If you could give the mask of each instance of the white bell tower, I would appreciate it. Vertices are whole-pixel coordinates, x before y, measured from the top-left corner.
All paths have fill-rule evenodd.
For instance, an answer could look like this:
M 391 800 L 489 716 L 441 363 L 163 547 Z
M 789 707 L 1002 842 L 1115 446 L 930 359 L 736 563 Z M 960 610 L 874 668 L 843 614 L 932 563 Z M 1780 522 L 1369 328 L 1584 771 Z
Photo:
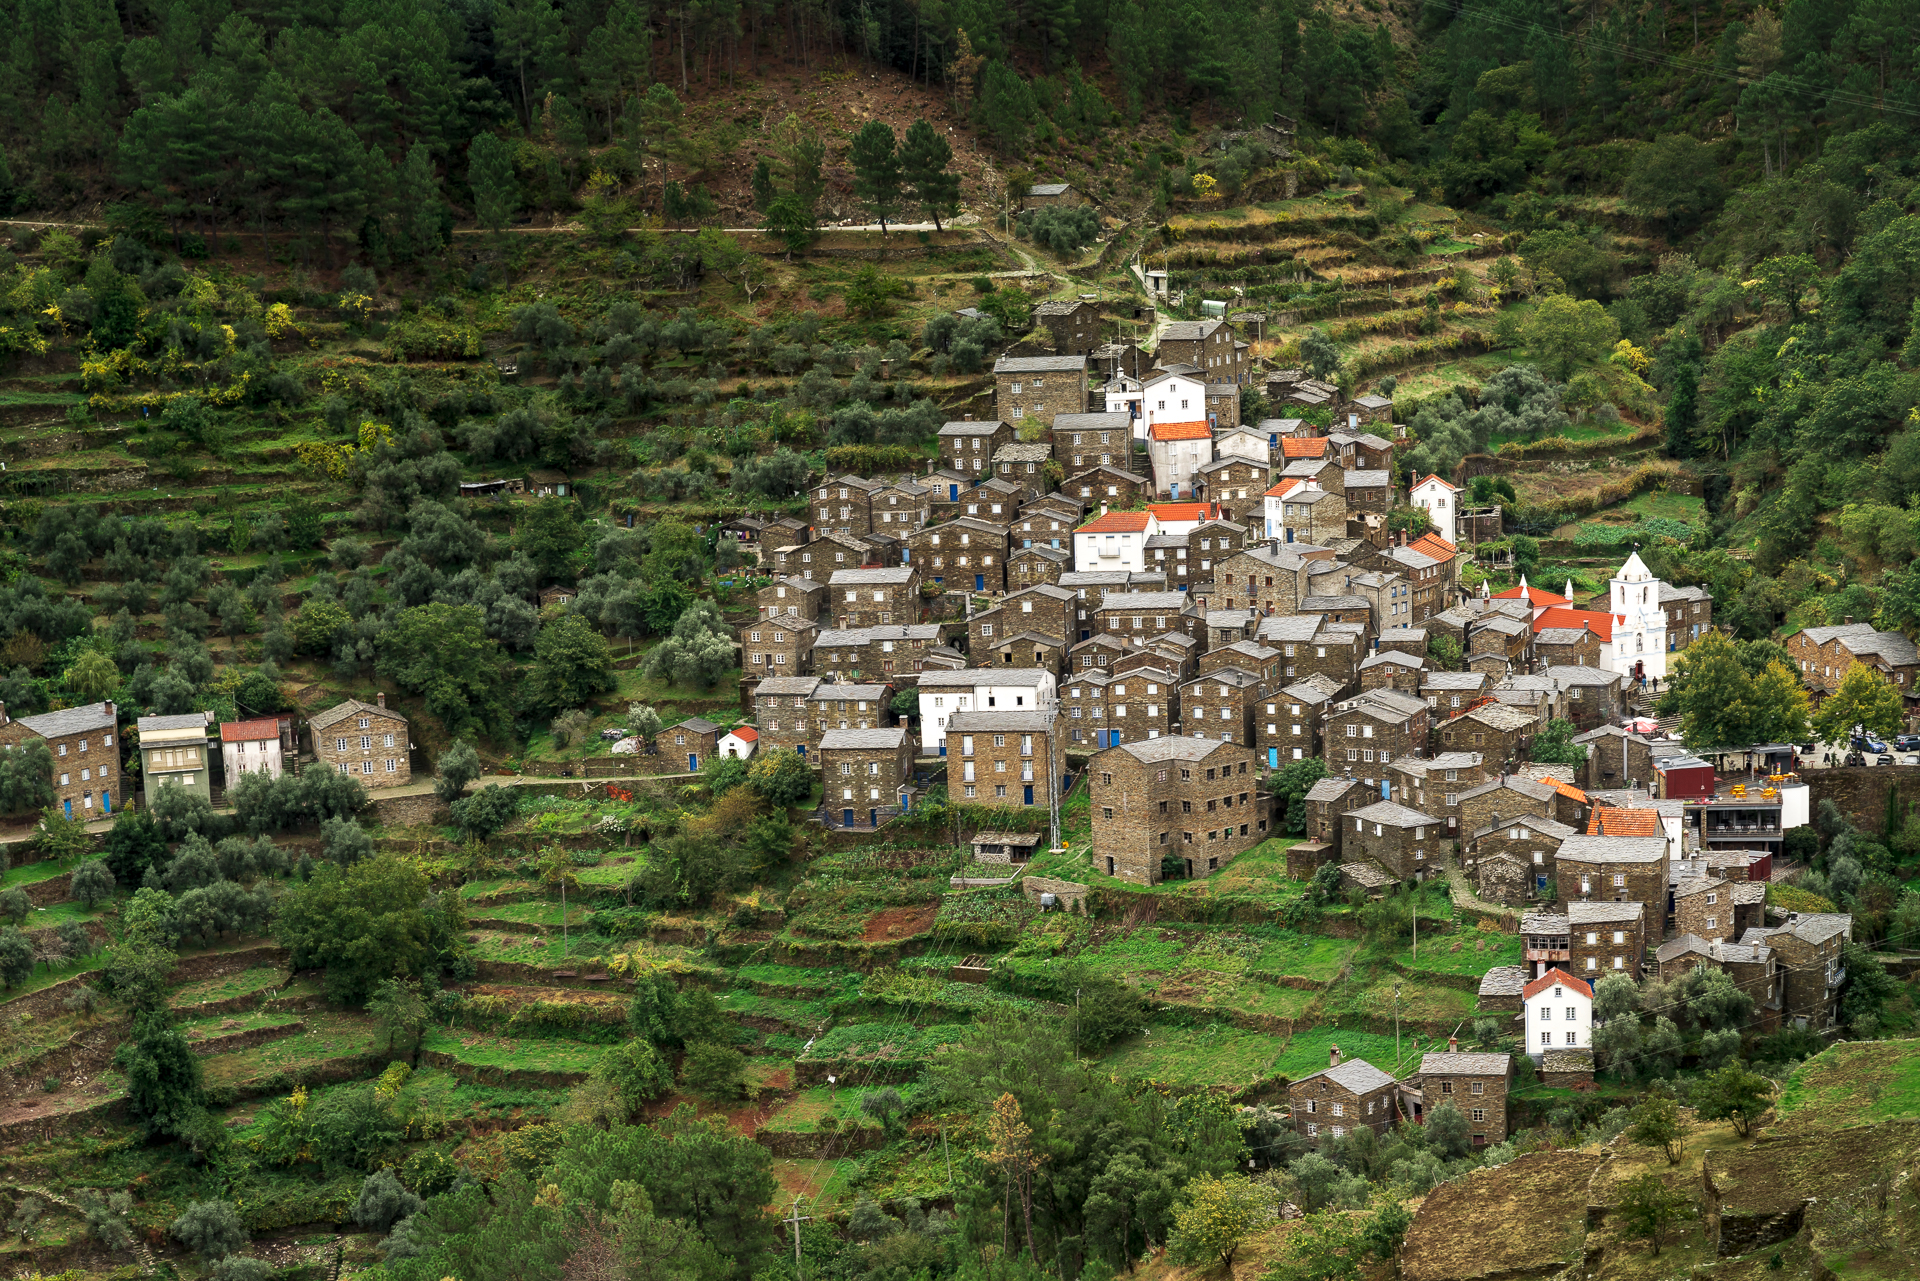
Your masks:
M 1660 599 L 1663 583 L 1653 576 L 1635 551 L 1610 581 L 1610 611 L 1613 616 L 1613 669 L 1631 681 L 1637 670 L 1649 678 L 1666 678 L 1666 618 Z

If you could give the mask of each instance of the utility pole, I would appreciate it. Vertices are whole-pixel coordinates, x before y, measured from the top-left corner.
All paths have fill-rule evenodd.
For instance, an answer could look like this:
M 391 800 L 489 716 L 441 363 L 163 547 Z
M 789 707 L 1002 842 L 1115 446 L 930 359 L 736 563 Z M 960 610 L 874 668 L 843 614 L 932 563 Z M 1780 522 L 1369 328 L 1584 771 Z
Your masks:
M 1396 982 L 1394 989 L 1394 1010 L 1396 1050 L 1395 1061 L 1395 1072 L 1399 1072 L 1401 1055 L 1399 1017 L 1399 1004 L 1401 985 Z
M 1064 852 L 1065 844 L 1060 815 L 1058 751 L 1057 741 L 1060 724 L 1058 700 L 1051 700 L 1045 705 L 1051 714 L 1050 722 L 1046 731 L 1048 751 L 1048 798 L 1053 852 Z
M 792 1225 L 794 1249 L 796 1281 L 803 1281 L 801 1254 L 800 1223 L 811 1220 L 812 1216 L 800 1216 L 797 1211 L 802 1197 L 796 1195 L 792 1211 L 788 1217 L 781 1221 Z
M 946 1132 L 943 1123 L 940 1130 L 943 1152 L 949 1178 L 949 1192 L 953 1190 L 953 1176 L 950 1153 Z

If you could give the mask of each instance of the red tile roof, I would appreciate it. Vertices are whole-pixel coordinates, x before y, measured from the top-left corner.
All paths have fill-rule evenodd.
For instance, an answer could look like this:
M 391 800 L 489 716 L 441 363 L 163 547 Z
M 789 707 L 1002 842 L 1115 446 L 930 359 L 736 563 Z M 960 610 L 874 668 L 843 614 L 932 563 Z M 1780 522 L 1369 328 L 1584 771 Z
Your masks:
M 1570 988 L 1591 1000 L 1593 993 L 1591 986 L 1584 981 L 1569 974 L 1557 967 L 1552 967 L 1524 987 L 1522 993 L 1523 999 L 1530 999 L 1539 992 L 1556 984 Z
M 1601 807 L 1595 809 L 1589 818 L 1588 835 L 1655 837 L 1664 835 L 1659 814 L 1653 810 Z
M 1301 437 L 1290 436 L 1282 438 L 1280 442 L 1283 454 L 1287 459 L 1300 458 L 1320 458 L 1325 456 L 1328 441 L 1326 437 Z
M 738 727 L 730 731 L 732 735 L 744 742 L 752 742 L 757 741 L 758 735 L 756 729 L 749 727 Z
M 232 742 L 277 739 L 280 733 L 278 720 L 274 718 L 262 718 L 239 722 L 223 722 L 220 726 L 222 742 Z
M 1212 432 L 1208 423 L 1204 420 L 1185 422 L 1162 422 L 1153 424 L 1148 431 L 1152 439 L 1163 441 L 1190 440 L 1202 439 L 1211 440 Z
M 1444 539 L 1433 533 L 1429 533 L 1409 544 L 1410 549 L 1439 561 L 1450 561 L 1458 552 L 1457 545 Z
M 1417 479 L 1410 488 L 1409 493 L 1413 488 L 1417 488 L 1428 481 L 1435 481 L 1458 493 L 1460 487 L 1453 485 L 1434 474 L 1428 474 L 1427 476 Z
M 1282 497 L 1296 487 L 1302 483 L 1298 478 L 1289 478 L 1281 481 L 1267 491 L 1265 497 Z
M 1110 512 L 1080 527 L 1076 532 L 1106 533 L 1131 532 L 1143 532 L 1152 518 L 1149 512 Z
M 1551 777 L 1539 780 L 1554 788 L 1560 794 L 1569 798 L 1580 804 L 1587 804 L 1589 799 L 1583 790 L 1573 785 Z
M 1205 521 L 1219 518 L 1217 504 L 1206 502 L 1190 503 L 1174 503 L 1148 504 L 1148 510 L 1161 522 Z
M 1520 599 L 1524 595 L 1528 602 L 1536 607 L 1567 606 L 1571 604 L 1570 598 L 1528 584 L 1524 589 L 1518 586 L 1493 595 L 1495 599 Z
M 1584 625 L 1603 642 L 1611 643 L 1614 617 L 1611 613 L 1575 609 L 1563 607 L 1552 607 L 1546 609 L 1534 619 L 1533 629 L 1536 633 L 1551 628 L 1578 628 Z

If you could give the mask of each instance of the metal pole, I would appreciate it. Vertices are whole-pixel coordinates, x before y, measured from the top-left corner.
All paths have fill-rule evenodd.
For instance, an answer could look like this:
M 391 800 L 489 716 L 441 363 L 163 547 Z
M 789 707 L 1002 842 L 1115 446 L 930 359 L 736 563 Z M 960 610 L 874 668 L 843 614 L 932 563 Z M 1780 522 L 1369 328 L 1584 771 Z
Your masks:
M 792 1212 L 788 1218 L 782 1221 L 792 1225 L 793 1232 L 796 1281 L 803 1281 L 800 1232 L 799 1227 L 801 1222 L 810 1221 L 812 1216 L 798 1216 L 798 1207 L 802 1198 L 796 1195 Z
M 1394 989 L 1394 1001 L 1395 1037 L 1396 1044 L 1395 1067 L 1396 1074 L 1399 1070 L 1401 1059 L 1399 1015 L 1398 1007 L 1400 995 L 1400 984 L 1396 983 Z

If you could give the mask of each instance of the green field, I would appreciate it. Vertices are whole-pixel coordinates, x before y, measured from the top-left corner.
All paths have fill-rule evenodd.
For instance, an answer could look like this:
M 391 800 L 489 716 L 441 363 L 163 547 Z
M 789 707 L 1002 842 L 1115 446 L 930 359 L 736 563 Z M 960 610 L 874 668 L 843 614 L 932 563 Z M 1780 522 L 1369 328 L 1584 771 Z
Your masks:
M 1876 1042 L 1845 1042 L 1831 1046 L 1798 1066 L 1779 1097 L 1777 1108 L 1781 1129 L 1797 1131 L 1832 1125 L 1920 1116 L 1920 1039 Z

